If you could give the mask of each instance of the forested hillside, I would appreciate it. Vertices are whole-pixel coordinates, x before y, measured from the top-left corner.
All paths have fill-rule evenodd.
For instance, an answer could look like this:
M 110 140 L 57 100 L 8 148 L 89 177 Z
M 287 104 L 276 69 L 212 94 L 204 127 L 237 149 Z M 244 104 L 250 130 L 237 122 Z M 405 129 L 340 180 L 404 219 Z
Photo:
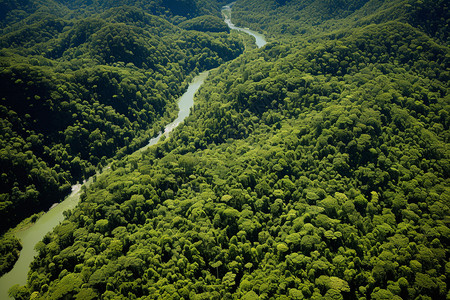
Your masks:
M 449 27 L 450 11 L 446 0 L 426 0 L 422 1 L 410 0 L 395 1 L 373 0 L 332 0 L 328 1 L 320 0 L 263 0 L 257 1 L 243 0 L 236 2 L 233 8 L 233 19 L 235 23 L 244 26 L 252 26 L 279 38 L 285 38 L 290 40 L 299 38 L 304 39 L 316 34 L 324 33 L 328 34 L 335 30 L 342 31 L 342 29 L 349 30 L 370 24 L 377 24 L 395 20 L 407 23 L 418 28 L 423 32 L 448 44 L 449 40 Z
M 0 28 L 22 21 L 26 23 L 35 18 L 35 14 L 44 13 L 49 13 L 55 16 L 59 17 L 79 19 L 95 15 L 113 8 L 119 8 L 125 6 L 133 6 L 144 12 L 154 15 L 160 16 L 164 18 L 178 23 L 185 20 L 204 15 L 209 15 L 220 16 L 220 7 L 228 2 L 221 0 L 122 0 L 106 0 L 102 1 L 82 0 L 2 0 L 0 3 Z
M 19 299 L 59 299 L 63 298 L 92 299 L 442 299 L 449 298 L 450 189 L 449 184 L 449 55 L 446 4 L 442 1 L 423 1 L 404 6 L 408 1 L 242 1 L 234 5 L 242 25 L 263 29 L 279 40 L 245 54 L 213 71 L 198 95 L 193 113 L 168 139 L 145 152 L 115 161 L 110 174 L 101 178 L 83 194 L 80 206 L 67 214 L 68 218 L 41 242 L 26 286 L 12 288 L 12 294 Z M 295 28 L 285 33 L 276 29 L 295 14 L 289 23 Z M 419 10 L 439 12 L 440 23 L 430 14 L 415 15 Z M 308 24 L 306 11 L 322 16 Z M 310 25 L 301 32 L 303 24 Z
M 8 16 L 16 14 L 18 8 L 24 14 L 36 7 L 35 13 L 27 15 L 23 20 L 15 22 L 5 17 L 9 22 L 0 36 L 0 232 L 4 232 L 32 214 L 49 208 L 53 203 L 61 201 L 70 191 L 71 185 L 94 174 L 96 169 L 101 169 L 112 157 L 121 157 L 146 144 L 149 139 L 157 134 L 177 113 L 176 99 L 180 96 L 193 76 L 201 71 L 215 67 L 238 56 L 244 50 L 241 41 L 226 30 L 218 30 L 216 17 L 209 24 L 196 17 L 189 23 L 194 27 L 198 22 L 203 27 L 202 32 L 186 26 L 186 31 L 159 16 L 148 14 L 142 7 L 122 6 L 106 8 L 100 13 L 92 13 L 85 17 L 79 14 L 74 17 L 66 13 L 76 6 L 53 7 L 30 1 L 18 2 L 3 1 L 0 5 L 11 5 Z M 0 250 L 4 259 L 9 251 L 5 239 Z M 11 264 L 11 255 L 6 264 L 3 259 L 0 264 L 8 268 Z M 60 14 L 50 13 L 50 9 L 57 10 Z

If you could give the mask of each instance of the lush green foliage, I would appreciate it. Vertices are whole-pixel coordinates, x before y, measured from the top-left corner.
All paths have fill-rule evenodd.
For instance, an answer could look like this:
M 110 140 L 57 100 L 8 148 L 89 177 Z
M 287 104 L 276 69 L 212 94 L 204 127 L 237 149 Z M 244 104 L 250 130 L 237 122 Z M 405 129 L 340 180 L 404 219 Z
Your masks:
M 449 43 L 449 27 L 450 11 L 446 0 L 427 0 L 423 1 L 409 0 L 394 1 L 376 0 L 359 0 L 355 1 L 341 0 L 322 1 L 304 0 L 263 0 L 257 1 L 244 0 L 236 2 L 233 8 L 233 21 L 245 27 L 253 26 L 279 39 L 284 37 L 289 40 L 308 37 L 312 34 L 327 33 L 333 30 L 342 30 L 342 28 L 357 28 L 363 25 L 383 23 L 388 20 L 399 20 L 420 28 L 424 32 L 440 40 L 445 43 Z
M 108 10 L 101 14 L 75 21 L 38 13 L 29 17 L 29 24 L 11 25 L 0 38 L 0 91 L 0 123 L 0 231 L 10 228 L 26 216 L 49 207 L 52 203 L 60 201 L 70 190 L 70 184 L 94 174 L 96 167 L 102 168 L 111 157 L 120 157 L 140 147 L 176 114 L 176 99 L 182 93 L 193 74 L 215 67 L 239 55 L 243 47 L 237 38 L 225 33 L 203 33 L 195 31 L 185 31 L 156 16 L 150 15 L 137 8 L 124 6 Z
M 450 229 L 449 144 L 450 108 L 449 83 L 448 11 L 444 1 L 359 1 L 241 0 L 235 6 L 237 23 L 262 29 L 278 40 L 257 51 L 248 52 L 214 71 L 198 95 L 193 113 L 170 138 L 144 152 L 113 161 L 109 174 L 100 177 L 82 196 L 80 206 L 67 214 L 67 219 L 37 245 L 38 252 L 26 286 L 11 289 L 17 299 L 131 299 L 135 298 L 200 299 L 448 299 Z M 122 155 L 138 146 L 143 132 L 156 132 L 174 111 L 174 97 L 180 94 L 191 74 L 235 58 L 241 50 L 240 44 L 226 33 L 202 33 L 219 25 L 213 17 L 184 18 L 202 13 L 185 10 L 181 17 L 165 11 L 173 2 L 145 2 L 187 31 L 137 9 L 106 2 L 101 18 L 93 16 L 75 21 L 55 18 L 39 19 L 4 33 L 0 42 L 4 47 L 0 83 L 10 91 L 2 100 L 2 159 L 7 165 L 2 178 L 11 192 L 4 195 L 38 203 L 39 189 L 48 188 L 62 194 L 70 181 L 92 172 L 95 164 L 105 164 L 107 156 Z M 87 1 L 74 1 L 87 4 L 84 13 L 88 16 L 96 6 Z
M 0 0 L 0 28 L 22 21 L 28 23 L 34 18 L 33 14 L 42 14 L 49 13 L 56 16 L 66 18 L 85 18 L 108 10 L 112 8 L 117 8 L 129 6 L 138 8 L 139 10 L 153 15 L 157 15 L 162 17 L 179 23 L 184 20 L 204 15 L 211 15 L 220 16 L 220 7 L 227 2 L 223 0 L 105 0 L 101 1 L 83 0 Z
M 194 30 L 206 32 L 229 32 L 228 26 L 224 23 L 222 19 L 212 16 L 203 16 L 185 21 L 179 24 L 179 26 L 187 30 Z
M 11 235 L 5 235 L 0 238 L 0 275 L 3 275 L 11 269 L 18 258 L 22 247 L 19 240 L 15 236 Z
M 82 298 L 243 299 L 443 299 L 448 296 L 450 228 L 447 220 L 450 214 L 449 161 L 449 47 L 438 43 L 418 26 L 407 24 L 403 16 L 393 21 L 390 17 L 377 23 L 332 33 L 290 43 L 273 43 L 244 55 L 214 71 L 198 96 L 193 114 L 177 130 L 171 138 L 143 153 L 113 162 L 111 174 L 101 177 L 83 196 L 79 207 L 67 214 L 69 218 L 38 244 L 39 256 L 33 263 L 28 285 L 12 290 L 17 298 L 32 296 L 41 299 Z M 370 9 L 361 2 L 354 10 L 359 13 Z M 315 5 L 329 3 L 315 0 Z

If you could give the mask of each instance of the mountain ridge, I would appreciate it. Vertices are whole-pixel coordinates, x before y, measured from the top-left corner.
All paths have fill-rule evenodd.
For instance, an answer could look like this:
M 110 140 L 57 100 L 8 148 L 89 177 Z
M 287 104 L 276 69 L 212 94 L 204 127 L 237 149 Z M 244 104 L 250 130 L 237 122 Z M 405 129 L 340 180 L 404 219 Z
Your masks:
M 0 98 L 2 124 L 1 135 L 1 181 L 0 230 L 4 232 L 19 223 L 22 219 L 49 207 L 71 191 L 69 186 L 93 174 L 115 156 L 119 157 L 132 152 L 142 145 L 176 114 L 176 100 L 182 93 L 190 79 L 200 71 L 214 67 L 240 54 L 244 50 L 241 42 L 226 31 L 214 33 L 185 30 L 159 16 L 151 15 L 136 7 L 120 6 L 86 18 L 74 19 L 69 16 L 62 17 L 48 14 L 44 6 L 23 21 L 5 28 L 0 38 L 0 84 L 2 91 Z
M 422 23 L 412 23 L 406 1 L 358 1 L 354 7 L 349 1 L 268 1 L 238 1 L 233 8 L 233 21 L 246 27 L 265 30 L 269 35 L 269 43 L 261 49 L 250 50 L 213 70 L 197 96 L 192 114 L 174 131 L 172 136 L 144 152 L 114 160 L 109 175 L 99 179 L 82 195 L 79 206 L 66 214 L 67 219 L 37 245 L 38 257 L 32 264 L 27 286 L 15 286 L 10 292 L 18 299 L 33 297 L 42 299 L 70 297 L 78 298 L 257 299 L 435 299 L 448 297 L 448 280 L 450 231 L 448 222 L 450 193 L 449 184 L 449 50 L 445 35 L 445 22 L 439 25 L 436 36 L 429 32 L 435 22 L 428 13 Z M 293 8 L 302 5 L 323 15 L 315 20 Z M 439 1 L 422 1 L 416 5 L 436 10 L 444 4 Z M 335 12 L 328 10 L 338 4 L 350 6 Z

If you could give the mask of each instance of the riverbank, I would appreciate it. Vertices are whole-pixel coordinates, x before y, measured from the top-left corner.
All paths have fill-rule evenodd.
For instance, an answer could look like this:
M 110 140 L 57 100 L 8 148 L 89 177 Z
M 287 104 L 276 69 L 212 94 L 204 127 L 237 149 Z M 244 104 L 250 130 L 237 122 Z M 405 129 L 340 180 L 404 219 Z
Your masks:
M 64 220 L 64 211 L 72 209 L 77 205 L 80 199 L 81 192 L 86 188 L 99 176 L 105 176 L 108 172 L 109 168 L 105 167 L 102 172 L 90 177 L 88 181 L 82 185 L 80 184 L 72 187 L 72 193 L 62 202 L 46 213 L 27 229 L 19 232 L 18 231 L 16 236 L 21 239 L 23 248 L 19 258 L 14 267 L 11 271 L 0 278 L 0 298 L 7 298 L 9 288 L 16 284 L 25 285 L 30 264 L 33 260 L 36 253 L 34 247 L 47 233 Z M 209 71 L 205 71 L 196 76 L 189 85 L 187 91 L 179 98 L 178 103 L 179 108 L 178 117 L 172 122 L 165 126 L 164 131 L 160 133 L 155 137 L 149 140 L 148 144 L 136 151 L 131 155 L 142 152 L 151 146 L 157 144 L 163 135 L 167 137 L 171 131 L 177 127 L 190 114 L 190 110 L 194 103 L 193 99 L 196 93 L 208 76 Z M 255 37 L 258 47 L 263 47 L 266 43 L 264 36 L 252 31 L 234 26 L 231 21 L 227 22 L 225 17 L 225 21 L 231 29 L 242 31 Z
M 231 12 L 234 2 L 222 7 L 222 14 L 224 17 L 224 21 L 228 26 L 230 29 L 240 31 L 252 36 L 255 38 L 255 43 L 258 48 L 261 48 L 267 44 L 267 42 L 264 35 L 255 31 L 251 30 L 248 28 L 244 28 L 238 27 L 233 24 L 231 20 Z
M 41 217 L 34 223 L 26 222 L 27 226 L 23 226 L 15 232 L 16 237 L 19 238 L 22 244 L 22 249 L 19 257 L 12 270 L 0 278 L 0 299 L 8 298 L 8 291 L 14 284 L 25 285 L 30 264 L 33 260 L 36 254 L 35 245 L 49 232 L 57 225 L 64 220 L 64 212 L 75 208 L 79 201 L 82 191 L 87 188 L 100 176 L 106 176 L 110 169 L 108 165 L 99 173 L 89 178 L 86 182 L 72 186 L 72 193 L 63 201 L 45 213 L 41 213 Z M 178 116 L 174 121 L 165 126 L 164 132 L 149 140 L 148 144 L 130 155 L 142 152 L 149 147 L 157 144 L 160 139 L 163 135 L 168 137 L 169 133 L 179 125 L 190 114 L 190 110 L 194 102 L 193 99 L 195 94 L 209 74 L 209 71 L 205 71 L 194 77 L 187 90 L 178 100 L 178 105 L 179 109 Z

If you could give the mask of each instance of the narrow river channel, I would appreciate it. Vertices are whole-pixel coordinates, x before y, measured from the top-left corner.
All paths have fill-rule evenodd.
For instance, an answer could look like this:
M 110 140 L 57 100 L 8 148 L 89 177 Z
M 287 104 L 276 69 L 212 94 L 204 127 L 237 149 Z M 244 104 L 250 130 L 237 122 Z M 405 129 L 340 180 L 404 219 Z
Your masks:
M 72 193 L 61 202 L 43 215 L 31 226 L 23 230 L 16 233 L 16 235 L 21 241 L 23 247 L 18 260 L 11 271 L 0 278 L 0 299 L 8 299 L 8 291 L 10 287 L 16 284 L 25 285 L 30 264 L 36 255 L 35 246 L 41 239 L 57 225 L 64 220 L 63 212 L 75 208 L 80 199 L 81 190 L 82 184 L 77 184 L 72 187 Z M 161 133 L 157 136 L 149 140 L 149 144 L 136 151 L 142 151 L 155 144 L 159 141 L 163 134 L 167 136 L 175 128 L 190 114 L 190 110 L 194 102 L 194 96 L 209 74 L 209 71 L 205 71 L 196 76 L 190 84 L 186 92 L 179 98 L 178 103 L 179 110 L 178 117 L 171 123 L 166 125 L 164 133 Z M 93 182 L 93 176 L 87 182 L 83 183 L 86 188 Z
M 224 17 L 224 21 L 228 26 L 231 29 L 240 31 L 250 35 L 254 37 L 256 46 L 259 48 L 263 47 L 267 43 L 264 35 L 255 31 L 245 28 L 238 27 L 233 24 L 231 20 L 231 14 L 232 6 L 233 6 L 235 2 L 234 2 L 222 7 L 222 14 Z
M 88 187 L 93 182 L 93 176 L 86 182 L 72 186 L 72 193 L 56 206 L 39 218 L 37 222 L 25 229 L 16 233 L 16 235 L 21 241 L 23 247 L 18 260 L 11 271 L 0 278 L 0 299 L 9 299 L 8 292 L 9 288 L 16 284 L 25 286 L 30 264 L 36 255 L 35 246 L 41 239 L 57 225 L 64 220 L 63 212 L 75 208 L 79 201 L 82 186 Z M 178 99 L 179 112 L 178 117 L 171 123 L 166 125 L 164 133 L 161 133 L 157 136 L 149 140 L 148 144 L 137 151 L 142 151 L 155 144 L 159 141 L 163 134 L 167 135 L 181 123 L 190 114 L 190 110 L 194 103 L 194 97 L 196 93 L 208 76 L 209 71 L 205 71 L 196 76 L 190 84 L 187 91 Z M 232 29 L 244 32 L 255 37 L 257 47 L 260 48 L 267 43 L 263 35 L 248 29 L 236 27 L 230 20 L 232 4 L 222 7 L 222 11 L 225 18 L 225 23 Z

